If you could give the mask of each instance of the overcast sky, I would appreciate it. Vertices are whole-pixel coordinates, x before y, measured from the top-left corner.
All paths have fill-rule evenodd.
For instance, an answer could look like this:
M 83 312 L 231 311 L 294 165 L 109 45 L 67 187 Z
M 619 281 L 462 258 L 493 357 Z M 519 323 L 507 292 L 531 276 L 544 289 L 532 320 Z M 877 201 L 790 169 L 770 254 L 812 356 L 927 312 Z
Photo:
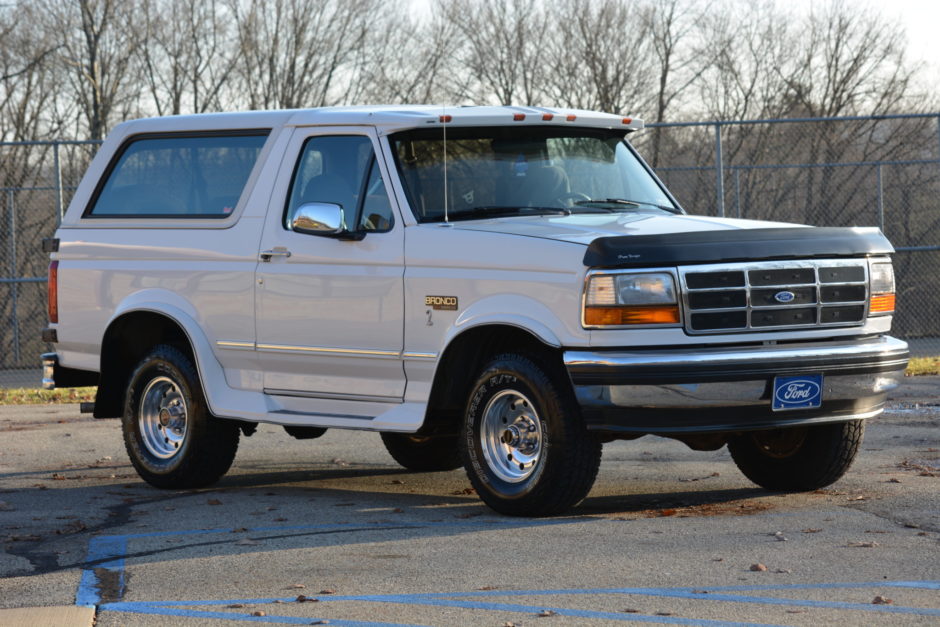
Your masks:
M 869 4 L 887 17 L 899 19 L 908 33 L 910 58 L 924 63 L 924 77 L 932 88 L 940 88 L 940 0 L 868 0 Z M 794 3 L 810 6 L 815 0 L 789 0 Z M 866 0 L 849 0 L 850 3 L 864 4 Z

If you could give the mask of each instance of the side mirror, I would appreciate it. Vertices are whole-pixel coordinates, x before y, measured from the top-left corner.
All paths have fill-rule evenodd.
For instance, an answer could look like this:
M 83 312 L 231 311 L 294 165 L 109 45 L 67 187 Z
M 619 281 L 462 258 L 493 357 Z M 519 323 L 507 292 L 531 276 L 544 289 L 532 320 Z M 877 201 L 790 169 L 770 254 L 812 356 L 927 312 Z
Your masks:
M 299 233 L 344 239 L 361 240 L 364 236 L 364 232 L 354 231 L 349 231 L 346 225 L 344 209 L 340 205 L 333 203 L 313 202 L 303 204 L 295 210 L 291 224 L 291 229 Z

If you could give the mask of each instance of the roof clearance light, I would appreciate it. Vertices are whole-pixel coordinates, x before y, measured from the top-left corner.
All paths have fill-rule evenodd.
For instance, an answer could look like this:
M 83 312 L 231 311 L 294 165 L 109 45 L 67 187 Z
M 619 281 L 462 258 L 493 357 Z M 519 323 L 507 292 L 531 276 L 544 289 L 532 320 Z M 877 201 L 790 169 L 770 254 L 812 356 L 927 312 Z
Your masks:
M 443 115 L 439 116 L 439 121 L 442 123 L 448 123 L 452 121 L 452 116 L 450 115 Z
M 554 118 L 553 114 L 549 113 L 546 113 L 542 115 L 542 120 L 545 121 L 550 121 Z
M 572 114 L 568 114 L 570 115 L 567 115 L 566 119 L 568 122 L 572 122 L 576 120 L 576 115 Z
M 518 113 L 514 114 L 513 119 L 515 121 L 521 121 L 525 120 L 526 116 L 526 115 L 521 113 Z
M 624 125 L 628 125 L 632 123 L 632 118 L 626 117 L 624 118 L 623 118 L 622 122 Z

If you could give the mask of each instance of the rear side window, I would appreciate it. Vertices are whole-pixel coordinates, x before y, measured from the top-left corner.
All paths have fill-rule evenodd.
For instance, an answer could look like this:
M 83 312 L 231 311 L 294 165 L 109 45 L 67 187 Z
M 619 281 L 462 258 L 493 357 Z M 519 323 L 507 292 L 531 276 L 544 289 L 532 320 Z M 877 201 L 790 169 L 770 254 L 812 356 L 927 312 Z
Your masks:
M 234 210 L 269 132 L 268 130 L 218 134 L 179 134 L 154 136 L 140 135 L 126 144 L 113 160 L 84 217 L 159 218 L 225 218 Z

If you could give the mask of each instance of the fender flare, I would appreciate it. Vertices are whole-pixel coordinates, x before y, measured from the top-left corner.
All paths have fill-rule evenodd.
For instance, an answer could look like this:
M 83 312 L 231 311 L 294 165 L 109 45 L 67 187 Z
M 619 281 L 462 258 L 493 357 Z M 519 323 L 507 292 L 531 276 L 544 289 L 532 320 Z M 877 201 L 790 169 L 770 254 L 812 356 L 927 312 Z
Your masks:
M 107 337 L 115 322 L 127 315 L 139 312 L 153 313 L 167 318 L 179 326 L 185 335 L 193 352 L 194 364 L 202 386 L 207 405 L 211 413 L 216 414 L 215 408 L 217 404 L 213 402 L 214 391 L 218 385 L 227 385 L 222 367 L 212 350 L 212 346 L 195 317 L 195 307 L 174 293 L 161 290 L 147 290 L 133 295 L 121 303 L 107 323 L 103 337 Z M 168 298 L 154 299 L 155 291 Z M 102 372 L 105 366 L 101 363 Z M 183 302 L 177 303 L 169 300 Z

